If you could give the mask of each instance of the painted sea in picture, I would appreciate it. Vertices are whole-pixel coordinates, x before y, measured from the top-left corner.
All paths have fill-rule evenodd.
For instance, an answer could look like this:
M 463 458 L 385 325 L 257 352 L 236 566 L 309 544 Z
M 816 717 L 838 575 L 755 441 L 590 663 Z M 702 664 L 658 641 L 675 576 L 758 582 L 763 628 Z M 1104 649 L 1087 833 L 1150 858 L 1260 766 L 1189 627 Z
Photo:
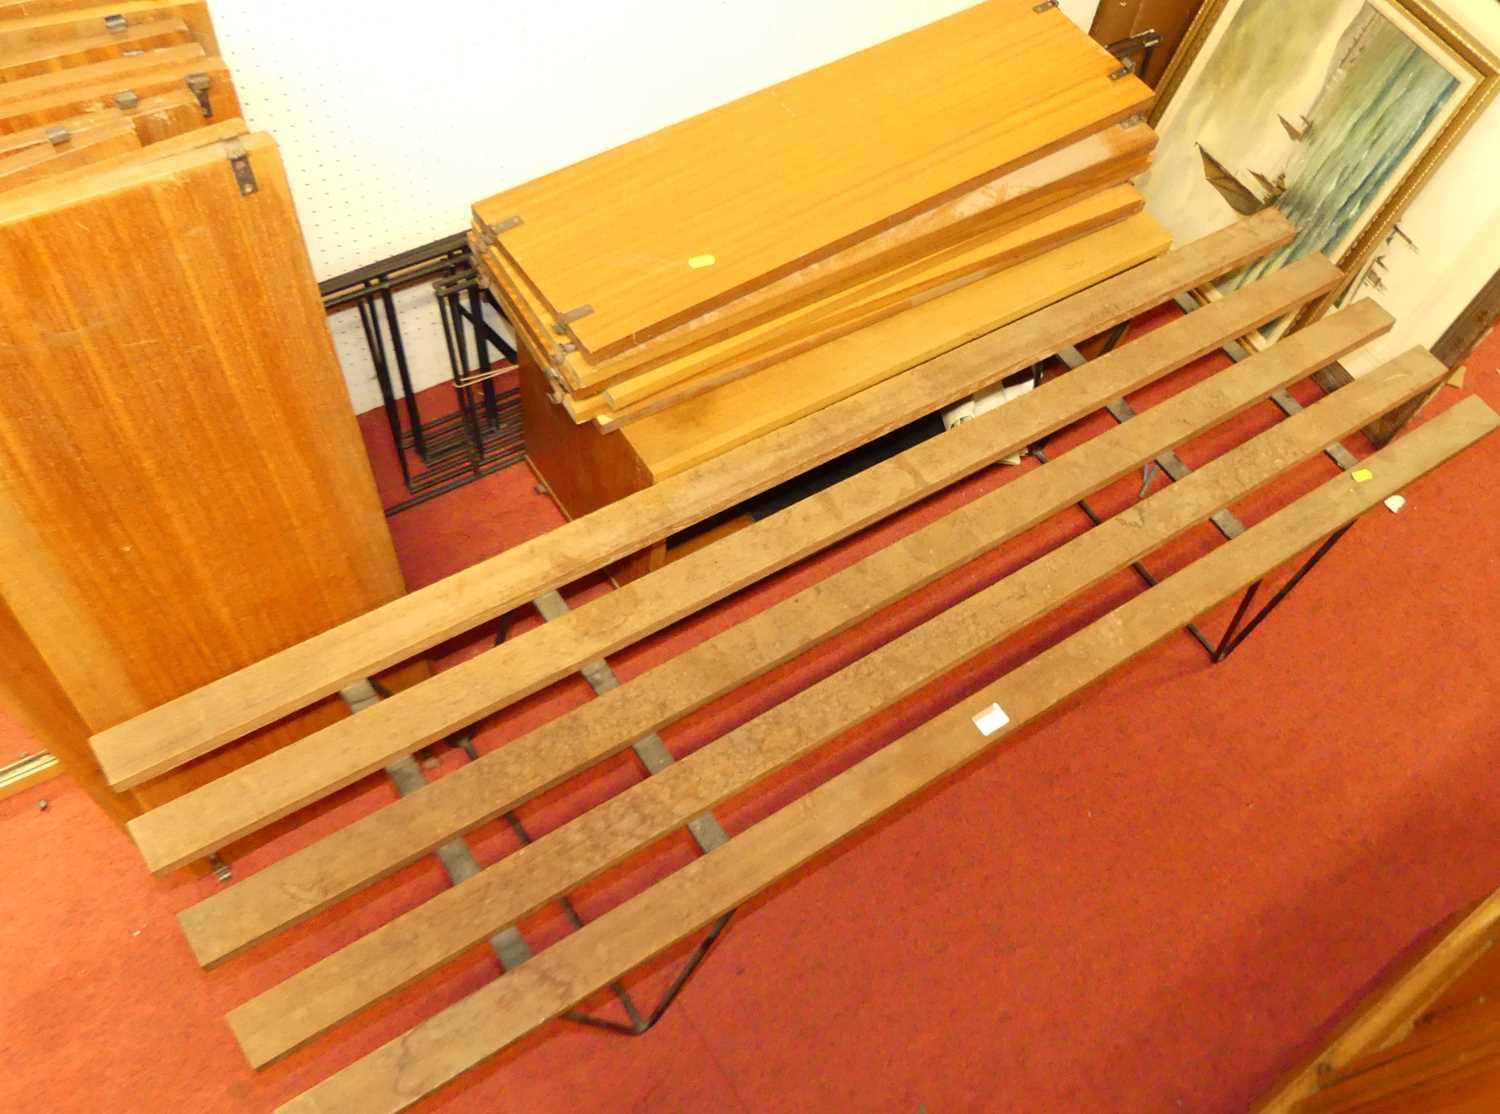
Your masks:
M 1216 230 L 1272 203 L 1298 226 L 1295 240 L 1275 255 L 1220 283 L 1226 292 L 1307 254 L 1323 252 L 1336 260 L 1356 239 L 1442 128 L 1466 76 L 1443 55 L 1442 48 L 1390 0 L 1335 0 L 1325 3 L 1245 0 L 1228 6 L 1159 124 L 1161 139 L 1153 168 L 1142 185 L 1150 211 L 1182 243 Z

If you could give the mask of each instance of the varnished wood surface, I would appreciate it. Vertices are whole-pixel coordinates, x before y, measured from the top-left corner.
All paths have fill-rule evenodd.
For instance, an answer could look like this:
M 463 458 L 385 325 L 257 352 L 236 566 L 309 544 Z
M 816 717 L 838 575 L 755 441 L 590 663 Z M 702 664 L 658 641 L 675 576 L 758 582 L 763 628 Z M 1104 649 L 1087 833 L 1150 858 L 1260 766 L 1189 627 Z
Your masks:
M 20 152 L 0 157 L 0 194 L 68 172 L 86 168 L 141 149 L 141 145 L 133 122 L 117 117 L 110 126 L 87 130 L 60 146 L 34 145 Z
M 229 1022 L 253 1066 L 264 1066 L 443 964 L 688 822 L 850 730 L 1150 552 L 1280 473 L 1288 463 L 1320 452 L 1327 439 L 1295 440 L 1310 419 L 1277 436 L 1239 449 L 1114 522 L 1013 574 L 1010 578 L 796 694 L 669 768 L 627 789 L 456 887 L 432 898 L 230 1012 Z M 1211 385 L 1228 416 L 1262 400 L 1281 385 L 1305 377 L 1311 367 L 1346 353 L 1390 325 L 1390 318 L 1370 304 L 1361 312 L 1370 324 L 1348 323 L 1339 343 L 1327 343 L 1337 328 L 1225 382 Z M 1062 501 L 1034 518 L 1007 488 L 936 523 L 933 532 L 946 540 L 1015 532 L 1069 505 Z M 1428 382 L 1441 376 L 1423 352 Z M 1097 451 L 1091 443 L 1079 455 Z
M 569 334 L 595 359 L 610 356 L 767 282 L 776 280 L 912 215 L 959 196 L 987 179 L 1145 109 L 1151 94 L 1136 79 L 1109 80 L 1119 63 L 1055 9 L 1037 12 L 1033 0 L 992 0 L 482 201 L 475 210 L 491 229 L 516 216 L 524 222 L 500 234 L 499 244 L 556 315 L 589 305 L 592 312 L 569 323 Z M 691 266 L 712 255 L 712 266 Z
M 196 96 L 184 87 L 173 91 L 141 99 L 135 107 L 124 111 L 125 116 L 131 121 L 143 146 L 154 144 L 203 127 L 214 121 L 205 118 Z M 235 112 L 218 112 L 213 120 L 238 119 Z
M 20 86 L 23 81 L 0 86 L 0 134 L 31 129 L 84 113 L 114 106 L 116 95 L 125 90 L 134 91 L 141 99 L 180 92 L 184 89 L 188 75 L 202 73 L 210 79 L 209 95 L 213 121 L 242 115 L 234 83 L 221 58 L 190 59 L 168 66 L 152 68 L 126 75 L 128 83 L 119 76 L 97 78 L 91 84 L 59 89 L 13 101 L 3 100 L 4 91 Z
M 102 29 L 96 34 L 65 41 L 54 41 L 11 50 L 0 50 L 0 82 L 11 82 L 19 79 L 127 57 L 135 52 L 155 50 L 194 42 L 191 32 L 181 20 L 163 20 L 127 28 L 117 34 Z
M 132 27 L 163 20 L 182 20 L 190 29 L 194 39 L 210 54 L 218 54 L 218 45 L 207 4 L 200 2 L 177 3 L 170 0 L 126 0 L 106 5 L 92 4 L 87 1 L 55 3 L 46 0 L 22 0 L 0 5 L 0 54 L 10 49 L 23 49 L 31 45 L 77 39 L 103 30 L 106 17 L 119 15 Z
M 985 234 L 902 268 L 894 269 L 846 291 L 819 300 L 801 310 L 712 345 L 687 358 L 632 377 L 609 387 L 603 396 L 616 426 L 645 416 L 843 336 L 957 290 L 1141 212 L 1145 200 L 1130 186 L 1120 186 L 1088 196 L 1051 214 L 996 234 Z
M 202 46 L 193 42 L 148 51 L 142 55 L 97 62 L 91 65 L 43 73 L 0 84 L 0 106 L 106 81 L 114 83 L 117 89 L 133 88 L 136 79 L 160 70 L 203 59 L 207 56 Z
M 94 112 L 85 113 L 58 121 L 57 125 L 65 128 L 73 137 L 82 137 L 89 131 L 112 126 L 125 117 L 117 107 L 111 106 Z M 50 125 L 19 130 L 6 134 L 0 134 L 0 159 L 23 152 L 29 148 L 38 146 L 51 147 L 52 143 L 48 133 Z
M 729 842 L 584 926 L 526 963 L 378 1049 L 278 1109 L 285 1114 L 324 1114 L 335 1111 L 388 1114 L 409 1106 L 627 972 L 989 750 L 1015 741 L 1023 729 L 1223 601 L 1500 427 L 1500 418 L 1478 398 L 1471 398 L 1366 461 L 1374 477 L 1364 484 L 1343 473 L 1211 553 L 733 838 Z M 1126 546 L 1161 509 L 1185 498 L 1176 483 L 1120 517 L 966 601 L 877 652 L 892 655 L 905 650 L 893 680 L 954 646 L 981 649 L 1037 597 L 1046 597 L 1053 580 L 1094 572 L 1094 560 L 1064 560 L 1114 544 Z M 856 719 L 886 678 L 881 675 L 848 692 L 849 709 L 816 708 L 812 713 Z M 707 752 L 701 751 L 636 790 L 665 778 L 687 782 Z M 1002 708 L 1009 720 L 986 735 L 974 717 L 992 707 Z M 1233 493 L 1246 482 L 1242 465 L 1211 473 Z M 1215 497 L 1200 512 L 1204 518 L 1222 502 Z M 516 860 L 541 846 L 540 842 L 512 856 Z M 463 894 L 459 886 L 437 900 Z
M 758 372 L 753 378 L 731 382 L 619 430 L 658 482 L 867 389 L 891 377 L 1163 254 L 1170 246 L 1170 238 L 1149 215 L 1142 213 L 883 321 Z
M 1007 406 L 1007 436 L 1005 442 L 984 441 L 981 455 L 951 457 L 942 450 L 967 438 L 949 438 L 932 447 L 920 445 L 847 479 L 817 499 L 804 501 L 541 627 L 484 652 L 403 693 L 214 784 L 203 787 L 131 822 L 130 832 L 153 870 L 170 870 L 264 826 L 570 674 L 588 662 L 621 649 L 951 484 L 984 464 L 1014 453 L 1164 374 L 1167 367 L 1138 357 L 1111 362 L 1091 376 L 1069 376 L 1045 386 Z M 1332 287 L 1342 276 L 1325 258 L 1308 257 L 1245 292 L 1254 317 L 1270 319 Z M 972 374 L 993 373 L 974 352 Z
M 576 394 L 584 398 L 608 385 L 656 367 L 738 331 L 764 323 L 805 302 L 848 287 L 888 269 L 904 266 L 969 237 L 1010 227 L 1047 214 L 1091 192 L 1114 186 L 1146 170 L 1156 138 L 1151 129 L 1140 123 L 1130 127 L 1108 128 L 1025 166 L 1001 174 L 967 194 L 907 220 L 621 353 L 616 357 L 594 363 L 582 352 L 566 352 L 560 342 L 561 323 L 537 298 L 533 289 L 500 251 L 481 244 L 475 255 L 496 272 L 512 308 L 533 338 L 536 349 Z
M 76 179 L 62 197 L 21 190 L 0 199 L 0 304 L 27 306 L 27 313 L 0 315 L 0 369 L 8 386 L 0 406 L 0 596 L 90 733 L 96 732 L 399 595 L 403 585 L 334 353 L 278 153 L 268 136 L 243 139 L 260 188 L 244 197 L 219 145 Z M 331 703 L 135 792 L 148 807 L 221 774 L 341 714 Z M 88 267 L 77 266 L 77 228 L 92 227 Z
M 1296 344 L 1239 365 L 1235 372 L 1180 394 L 1044 469 L 1028 474 L 761 613 L 436 782 L 427 790 L 379 811 L 189 909 L 179 916 L 193 952 L 205 966 L 217 963 L 413 861 L 434 846 L 478 826 L 788 660 L 957 568 L 1294 380 L 1387 330 L 1391 319 L 1371 305 L 1299 338 Z M 1001 408 L 947 433 L 930 451 L 909 453 L 905 464 L 931 473 L 935 455 L 949 457 L 946 473 L 963 472 L 974 459 L 988 460 L 995 444 L 1013 442 L 1012 417 Z M 1145 342 L 1107 356 L 1086 374 L 1109 374 L 1109 364 L 1144 361 L 1166 371 L 1183 365 L 1204 343 L 1190 316 L 1153 333 Z M 1405 398 L 1421 374 L 1398 368 L 1384 371 L 1364 390 L 1371 398 Z M 1315 452 L 1332 435 L 1320 425 L 1308 452 Z M 1233 338 L 1234 323 L 1221 321 L 1222 337 Z
M 948 403 L 1197 285 L 1264 255 L 1292 237 L 1292 226 L 1278 212 L 1268 211 L 1042 311 L 927 365 L 921 375 L 898 377 L 783 428 L 751 445 L 620 501 L 341 626 L 151 710 L 95 738 L 94 747 L 117 785 L 140 780 L 203 754 L 329 693 L 617 560 Z

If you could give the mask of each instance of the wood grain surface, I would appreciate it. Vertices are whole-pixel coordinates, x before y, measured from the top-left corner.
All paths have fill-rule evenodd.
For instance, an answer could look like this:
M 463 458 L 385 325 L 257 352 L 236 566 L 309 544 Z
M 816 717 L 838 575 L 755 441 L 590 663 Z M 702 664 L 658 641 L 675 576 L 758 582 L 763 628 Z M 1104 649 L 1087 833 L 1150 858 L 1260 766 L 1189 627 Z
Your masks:
M 0 192 L 6 192 L 68 172 L 89 167 L 141 149 L 141 144 L 132 121 L 116 116 L 109 126 L 89 129 L 56 148 L 49 144 L 31 146 L 19 152 L 0 157 Z
M 202 73 L 210 79 L 209 97 L 213 120 L 242 116 L 236 90 L 228 69 L 220 58 L 211 57 L 191 59 L 171 65 L 111 77 L 94 74 L 95 80 L 89 84 L 59 89 L 11 101 L 3 100 L 4 92 L 25 84 L 21 81 L 0 86 L 0 134 L 31 129 L 84 113 L 114 106 L 116 95 L 128 89 L 142 99 L 183 91 L 188 75 Z M 93 71 L 121 63 L 103 63 L 71 72 Z
M 1142 213 L 887 319 L 760 371 L 752 378 L 731 382 L 619 430 L 658 482 L 709 460 L 957 348 L 1165 253 L 1171 238 L 1148 214 Z
M 1271 393 L 1388 330 L 1390 318 L 1367 303 L 1356 312 L 1290 346 L 1251 359 L 1212 381 L 1187 390 L 1089 443 L 1086 452 L 1069 453 L 737 625 L 649 672 L 441 779 L 422 793 L 402 799 L 179 914 L 186 936 L 201 964 L 213 965 L 410 863 L 448 839 L 478 826 L 773 668 L 924 586 Z M 1004 413 L 998 409 L 976 419 L 951 439 L 975 452 L 986 439 L 1009 439 Z M 1180 320 L 1151 335 L 1158 340 L 1129 358 L 1157 358 L 1169 367 L 1181 359 Z M 1412 375 L 1383 372 L 1367 390 L 1370 397 L 1404 399 Z M 1122 360 L 1124 350 L 1103 359 Z
M 1150 91 L 1132 77 L 1110 80 L 1119 63 L 1055 9 L 1037 12 L 1033 0 L 992 0 L 502 193 L 475 207 L 490 228 L 516 216 L 523 222 L 499 235 L 500 247 L 533 284 L 552 313 L 564 315 L 588 304 L 593 311 L 567 324 L 571 336 L 595 359 L 606 357 L 967 191 L 988 179 L 1146 109 Z M 690 265 L 712 255 L 712 266 Z
M 260 188 L 243 197 L 220 145 L 81 177 L 60 195 L 20 190 L 0 198 L 0 302 L 29 309 L 0 319 L 0 363 L 7 385 L 0 411 L 0 595 L 90 732 L 97 732 L 399 595 L 403 585 L 334 353 L 277 150 L 268 136 L 243 139 Z M 134 800 L 149 806 L 168 799 L 341 714 L 326 706 L 136 792 Z M 77 266 L 77 229 L 92 228 L 88 268 Z M 71 753 L 87 754 L 80 737 Z
M 759 324 L 829 292 L 840 290 L 890 268 L 906 265 L 971 236 L 1023 224 L 1091 193 L 1123 182 L 1146 170 L 1157 136 L 1148 126 L 1138 125 L 1106 129 L 1025 166 L 1001 174 L 969 193 L 909 219 L 606 360 L 592 362 L 583 351 L 567 353 L 560 342 L 561 323 L 539 300 L 523 275 L 481 234 L 476 257 L 496 272 L 503 291 L 523 304 L 514 306 L 536 348 L 581 398 L 637 373 L 651 369 L 740 330 Z
M 1203 282 L 1259 257 L 1292 237 L 1292 226 L 1278 213 L 1268 211 L 991 334 L 925 366 L 922 375 L 899 377 L 783 428 L 755 443 L 595 512 L 305 642 L 212 682 L 97 736 L 93 746 L 115 785 L 138 782 L 223 745 L 351 682 L 383 669 L 540 595 L 638 551 L 680 530 L 1005 376 Z
M 975 435 L 962 432 L 922 444 L 850 477 L 812 500 L 803 501 L 543 626 L 486 651 L 350 719 L 132 821 L 130 831 L 153 871 L 172 869 L 270 823 L 573 672 L 587 662 L 625 647 L 939 490 L 988 463 L 1018 451 L 1182 364 L 1152 358 L 1153 348 L 1094 367 L 1092 375 L 1063 377 L 1006 406 L 1003 437 L 983 437 L 977 451 L 964 451 Z M 1339 270 L 1320 257 L 1308 257 L 1243 292 L 1254 319 L 1272 320 L 1340 280 Z M 1212 320 L 1198 333 L 1188 330 L 1176 335 L 1184 363 L 1222 342 Z
M 1364 484 L 1343 473 L 1261 523 L 827 782 L 645 891 L 585 925 L 531 960 L 366 1056 L 278 1109 L 284 1114 L 330 1114 L 335 1111 L 390 1114 L 412 1104 L 727 911 L 985 752 L 1016 739 L 1023 729 L 1215 606 L 1500 427 L 1500 418 L 1478 398 L 1471 398 L 1366 461 L 1374 477 Z M 967 636 L 967 628 L 949 619 L 962 613 L 977 625 L 1021 595 L 1016 589 L 1033 565 L 906 636 L 930 637 L 934 653 Z M 1138 532 L 1183 484 L 1176 484 L 1124 514 L 1107 536 L 1116 539 Z M 994 706 L 1003 709 L 1008 722 L 987 734 L 976 726 L 976 716 Z M 1069 549 L 1097 545 L 1098 529 L 1069 544 Z M 1062 576 L 1071 567 L 1045 559 Z
M 48 42 L 12 50 L 0 49 L 0 83 L 126 57 L 141 51 L 151 51 L 194 42 L 191 32 L 181 20 L 164 20 L 130 27 L 118 33 L 104 31 L 70 40 Z
M 218 45 L 207 4 L 202 2 L 181 3 L 170 0 L 127 0 L 105 5 L 92 4 L 87 0 L 13 0 L 0 6 L 0 52 L 41 43 L 64 41 L 87 36 L 104 29 L 104 20 L 111 16 L 121 16 L 130 27 L 161 20 L 181 19 L 191 29 L 194 39 L 210 54 L 218 54 Z

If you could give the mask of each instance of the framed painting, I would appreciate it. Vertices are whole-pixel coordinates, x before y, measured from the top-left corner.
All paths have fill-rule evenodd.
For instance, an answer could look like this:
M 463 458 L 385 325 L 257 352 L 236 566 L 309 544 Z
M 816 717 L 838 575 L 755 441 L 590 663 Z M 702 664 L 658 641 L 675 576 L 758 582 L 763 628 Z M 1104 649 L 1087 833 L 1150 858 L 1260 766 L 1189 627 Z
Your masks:
M 1141 185 L 1149 210 L 1181 243 L 1205 235 L 1268 206 L 1282 210 L 1299 230 L 1292 243 L 1266 260 L 1221 281 L 1218 291 L 1228 292 L 1302 256 L 1320 251 L 1340 265 L 1349 282 L 1297 318 L 1306 321 L 1381 285 L 1381 272 L 1393 250 L 1416 250 L 1399 225 L 1400 214 L 1500 87 L 1500 61 L 1437 0 L 1320 0 L 1314 3 L 1273 0 L 1207 0 L 1166 75 L 1152 120 L 1161 137 L 1152 168 Z M 1284 318 L 1262 331 L 1272 341 L 1294 323 Z

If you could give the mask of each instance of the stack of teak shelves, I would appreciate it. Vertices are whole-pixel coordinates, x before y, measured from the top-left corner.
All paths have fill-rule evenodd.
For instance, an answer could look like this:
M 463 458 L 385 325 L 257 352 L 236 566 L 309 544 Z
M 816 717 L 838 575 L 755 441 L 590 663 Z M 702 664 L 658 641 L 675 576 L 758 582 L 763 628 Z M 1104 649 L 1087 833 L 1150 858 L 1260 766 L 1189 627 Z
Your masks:
M 0 398 L 0 700 L 110 814 L 123 822 L 344 715 L 340 702 L 321 702 L 197 764 L 110 787 L 87 745 L 88 736 L 400 595 L 403 584 L 332 346 L 276 145 L 268 135 L 249 135 L 205 5 L 136 0 L 97 7 L 31 0 L 0 6 Z
M 482 201 L 475 206 L 470 240 L 484 279 L 510 316 L 522 343 L 522 387 L 531 463 L 567 515 L 576 517 L 691 468 L 1164 252 L 1171 243 L 1129 182 L 1147 168 L 1156 137 L 1142 120 L 1151 92 L 1055 8 L 1028 0 L 991 1 Z M 667 561 L 667 538 L 615 569 L 629 580 Z

